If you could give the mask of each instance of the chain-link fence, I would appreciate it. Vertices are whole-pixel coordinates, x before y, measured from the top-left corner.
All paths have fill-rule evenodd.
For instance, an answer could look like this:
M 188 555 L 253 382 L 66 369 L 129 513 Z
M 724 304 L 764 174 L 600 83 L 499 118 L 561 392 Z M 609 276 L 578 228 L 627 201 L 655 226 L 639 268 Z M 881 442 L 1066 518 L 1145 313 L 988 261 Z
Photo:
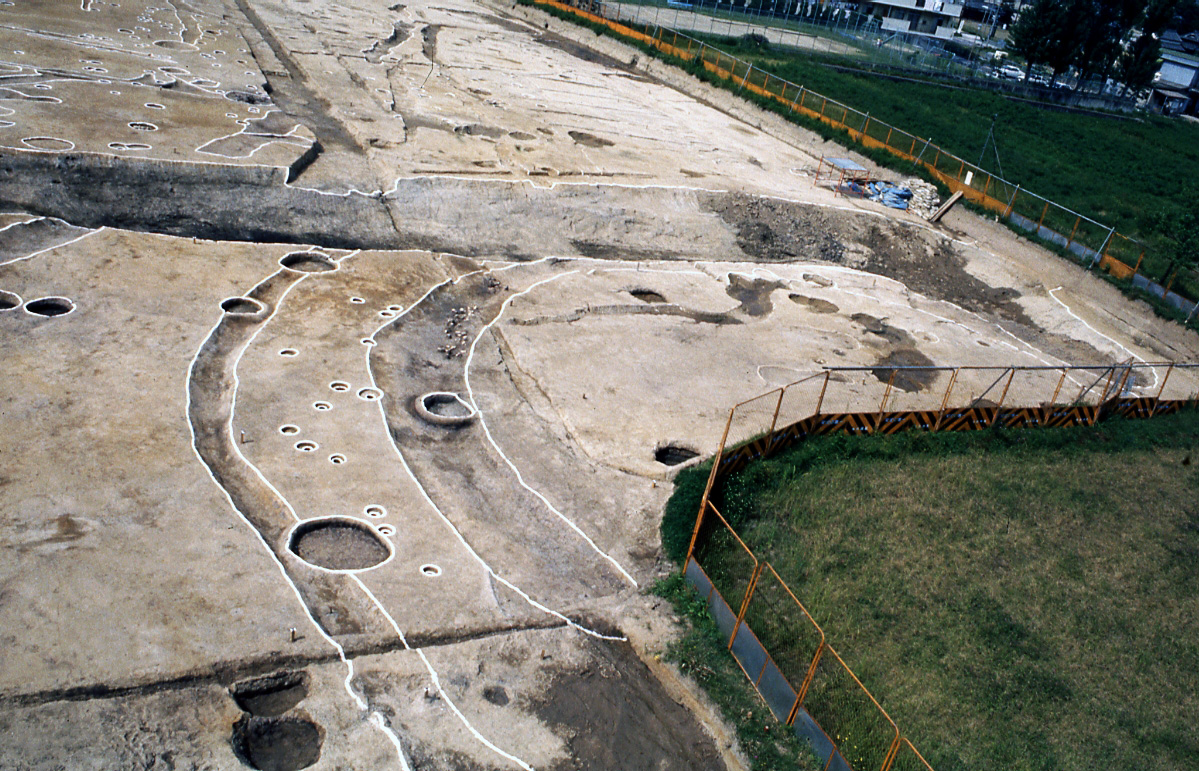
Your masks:
M 663 21 L 660 7 L 633 3 L 609 3 L 592 0 L 573 0 L 575 6 L 554 0 L 534 0 L 540 4 L 567 11 L 688 62 L 698 63 L 708 72 L 745 91 L 837 129 L 845 130 L 851 140 L 867 148 L 881 149 L 920 166 L 952 191 L 962 193 L 965 199 L 998 215 L 1014 226 L 1038 238 L 1085 268 L 1101 270 L 1154 296 L 1182 313 L 1193 315 L 1199 311 L 1199 275 L 1146 248 L 1144 244 L 1082 214 L 1033 193 L 947 151 L 931 142 L 884 122 L 877 117 L 759 69 L 752 64 L 658 22 Z M 722 35 L 744 34 L 731 25 L 747 23 L 729 18 L 727 30 L 717 30 Z M 675 20 L 686 19 L 682 14 L 711 17 L 679 8 L 672 8 Z M 866 22 L 861 22 L 853 29 L 863 32 Z M 796 30 L 796 40 L 802 40 L 802 30 Z
M 830 643 L 819 624 L 770 563 L 761 561 L 711 502 L 711 491 L 726 475 L 808 437 L 832 433 L 893 433 L 904 430 L 955 431 L 1024 426 L 1091 425 L 1109 416 L 1145 418 L 1199 405 L 1199 364 L 1131 362 L 1109 365 L 1049 367 L 832 367 L 734 406 L 730 411 L 697 519 L 685 565 L 685 577 L 704 597 L 733 657 L 777 719 L 809 742 L 828 770 L 932 771 L 925 760 Z

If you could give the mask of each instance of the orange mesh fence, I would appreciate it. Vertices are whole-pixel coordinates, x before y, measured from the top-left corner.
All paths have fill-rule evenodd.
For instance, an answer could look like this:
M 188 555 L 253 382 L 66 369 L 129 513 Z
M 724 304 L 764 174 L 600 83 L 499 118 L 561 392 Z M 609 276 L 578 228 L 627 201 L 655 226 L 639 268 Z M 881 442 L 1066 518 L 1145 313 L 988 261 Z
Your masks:
M 931 768 L 828 641 L 817 622 L 771 565 L 761 562 L 709 499 L 713 485 L 722 477 L 809 436 L 824 433 L 891 433 L 903 430 L 955 431 L 1018 426 L 1090 425 L 1108 416 L 1146 418 L 1199 404 L 1199 364 L 1137 362 L 1090 366 L 881 367 L 826 369 L 739 404 L 731 410 L 703 500 L 685 565 L 686 578 L 705 598 L 735 660 L 775 716 L 808 741 L 828 769 L 927 769 Z M 863 410 L 856 412 L 837 412 L 840 407 Z
M 803 703 L 804 708 L 814 721 L 819 724 L 834 743 L 845 762 L 854 770 L 875 769 L 886 771 L 900 742 L 899 729 L 832 647 L 826 644 L 824 654 L 818 662 Z
M 688 61 L 698 59 L 709 72 L 754 94 L 771 99 L 834 128 L 846 130 L 851 139 L 867 147 L 884 149 L 899 157 L 918 163 L 939 181 L 968 200 L 1007 218 L 1016 226 L 1059 247 L 1075 261 L 1129 281 L 1189 314 L 1199 309 L 1199 276 L 1186 272 L 1180 275 L 1166 259 L 1147 252 L 1141 244 L 1105 225 L 1038 196 L 920 138 L 854 108 L 767 73 L 742 60 L 675 30 L 621 20 L 620 8 L 586 0 L 576 0 L 577 8 L 557 0 L 534 0 L 609 27 L 620 34 Z
M 906 737 L 900 741 L 900 746 L 891 767 L 893 771 L 933 771 L 932 767 L 916 749 Z
M 718 618 L 718 624 L 726 634 L 732 635 L 736 620 L 740 618 L 744 603 L 758 570 L 758 560 L 716 508 L 709 502 L 697 534 L 692 556 L 702 567 L 714 589 L 726 601 L 733 618 Z

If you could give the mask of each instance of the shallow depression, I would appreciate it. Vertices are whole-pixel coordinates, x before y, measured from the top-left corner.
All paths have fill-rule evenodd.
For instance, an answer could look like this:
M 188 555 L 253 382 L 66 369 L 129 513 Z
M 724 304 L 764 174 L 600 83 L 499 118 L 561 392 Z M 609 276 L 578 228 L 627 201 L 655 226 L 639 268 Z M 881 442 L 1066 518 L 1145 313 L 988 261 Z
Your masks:
M 314 273 L 334 271 L 338 267 L 326 255 L 310 252 L 294 252 L 285 256 L 280 260 L 280 264 L 287 269 L 299 272 Z
M 296 527 L 289 540 L 288 549 L 307 563 L 331 570 L 359 570 L 375 566 L 387 560 L 391 550 L 371 528 L 360 522 L 345 518 L 323 518 L 303 522 Z

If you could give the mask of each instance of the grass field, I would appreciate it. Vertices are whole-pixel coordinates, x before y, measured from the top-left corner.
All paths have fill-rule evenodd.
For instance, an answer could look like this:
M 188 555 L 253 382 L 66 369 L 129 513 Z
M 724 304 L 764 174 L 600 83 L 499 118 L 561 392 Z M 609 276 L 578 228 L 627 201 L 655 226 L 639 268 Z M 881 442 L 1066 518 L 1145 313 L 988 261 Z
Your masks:
M 769 560 L 822 625 L 831 642 L 938 771 L 958 769 L 1194 769 L 1199 748 L 1199 414 L 1189 413 L 1147 421 L 1119 421 L 1092 428 L 996 431 L 973 434 L 905 434 L 893 437 L 831 437 L 810 441 L 777 458 L 755 464 L 727 483 L 717 503 L 763 560 Z M 685 548 L 704 479 L 699 470 L 681 475 L 663 525 L 663 544 L 676 559 Z

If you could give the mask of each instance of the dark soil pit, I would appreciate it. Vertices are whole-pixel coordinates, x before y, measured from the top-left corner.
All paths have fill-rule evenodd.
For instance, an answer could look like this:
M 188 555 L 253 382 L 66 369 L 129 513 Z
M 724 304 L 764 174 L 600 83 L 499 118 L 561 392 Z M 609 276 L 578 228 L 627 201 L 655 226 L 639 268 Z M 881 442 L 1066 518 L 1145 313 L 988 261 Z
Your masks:
M 481 124 L 469 124 L 459 126 L 454 129 L 454 133 L 471 136 L 482 136 L 493 139 L 497 139 L 504 136 L 507 132 L 500 128 L 492 127 Z
M 497 706 L 506 706 L 510 700 L 506 690 L 501 686 L 489 686 L 484 688 L 482 694 L 485 700 Z
M 672 444 L 668 444 L 657 448 L 654 453 L 654 457 L 656 461 L 665 465 L 672 466 L 679 465 L 687 461 L 700 456 L 698 452 L 690 448 Z
M 600 148 L 614 146 L 614 142 L 610 140 L 590 134 L 586 132 L 572 130 L 567 133 L 577 144 L 592 148 Z
M 25 305 L 25 309 L 33 314 L 45 317 L 55 317 L 67 314 L 74 310 L 75 306 L 73 302 L 68 299 L 59 297 L 48 297 L 30 301 Z
M 278 717 L 298 704 L 307 696 L 308 688 L 306 673 L 293 671 L 276 673 L 236 683 L 230 688 L 230 692 L 239 708 L 251 715 L 262 717 Z
M 784 287 L 783 283 L 766 279 L 752 278 L 738 274 L 729 274 L 729 282 L 725 292 L 732 298 L 741 303 L 740 310 L 753 318 L 768 316 L 774 308 L 770 296 L 773 291 Z
M 260 771 L 298 771 L 313 765 L 319 760 L 324 732 L 311 720 L 300 717 L 268 717 L 246 716 L 234 724 L 232 742 L 234 750 L 240 759 L 249 766 Z
M 335 271 L 337 266 L 324 254 L 305 252 L 294 252 L 283 257 L 279 262 L 283 267 L 298 272 L 313 273 Z
M 911 393 L 922 392 L 932 385 L 938 374 L 934 362 L 918 350 L 906 348 L 895 350 L 881 358 L 871 372 L 881 383 L 891 382 L 894 388 Z M 898 369 L 908 367 L 929 369 Z M 891 380 L 893 372 L 895 378 Z
M 705 204 L 735 231 L 738 245 L 751 259 L 765 261 L 791 261 L 797 259 L 814 259 L 840 264 L 845 261 L 845 247 L 846 227 L 839 217 L 819 207 L 740 194 L 711 194 L 706 199 Z
M 674 701 L 627 643 L 608 643 L 589 639 L 585 644 L 590 654 L 583 666 L 555 672 L 548 687 L 531 706 L 532 711 L 566 741 L 570 760 L 555 767 L 555 771 L 570 769 L 620 769 L 624 771 L 704 771 L 725 768 L 715 745 L 692 714 L 684 707 Z
M 863 239 L 872 252 L 865 270 L 900 281 L 916 292 L 955 304 L 971 312 L 991 314 L 999 318 L 1032 327 L 1032 321 L 1016 301 L 1021 294 L 1013 288 L 994 288 L 967 272 L 965 259 L 948 241 L 939 241 L 930 252 L 914 229 L 903 227 L 896 230 L 872 226 Z
M 870 334 L 897 345 L 910 346 L 915 342 L 906 330 L 889 325 L 885 320 L 863 313 L 852 314 L 851 319 L 860 325 Z
M 303 522 L 294 529 L 288 544 L 288 549 L 309 564 L 332 570 L 359 570 L 375 566 L 388 559 L 391 553 L 389 547 L 371 528 L 355 520 L 343 518 L 322 518 Z
M 647 303 L 663 303 L 667 302 L 666 298 L 658 292 L 646 289 L 631 289 L 628 293 L 637 299 Z
M 19 295 L 11 292 L 0 290 L 0 311 L 10 310 L 19 307 L 22 301 Z
M 826 300 L 806 296 L 795 293 L 791 293 L 788 298 L 796 304 L 804 306 L 813 312 L 825 314 L 838 312 L 841 309 L 835 304 Z

